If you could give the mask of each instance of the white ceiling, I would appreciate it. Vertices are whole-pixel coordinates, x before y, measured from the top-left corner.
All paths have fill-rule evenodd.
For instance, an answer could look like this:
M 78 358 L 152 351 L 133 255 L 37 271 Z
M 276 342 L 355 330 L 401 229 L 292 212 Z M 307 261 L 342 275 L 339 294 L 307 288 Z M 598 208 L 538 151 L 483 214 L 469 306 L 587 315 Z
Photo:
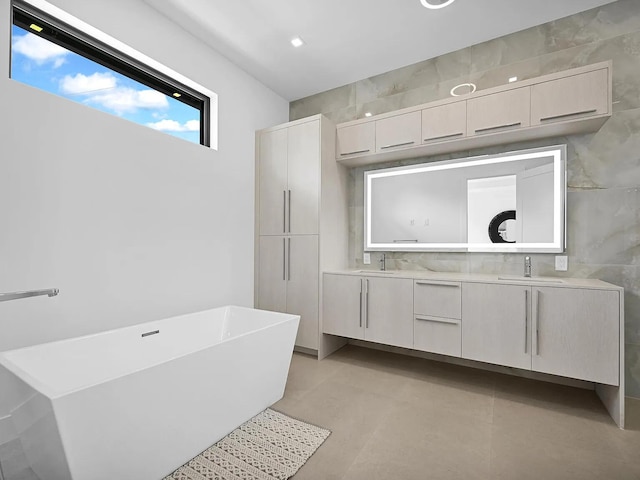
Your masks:
M 457 0 L 450 6 L 437 10 L 426 9 L 416 0 L 143 0 L 225 56 L 287 100 L 294 100 L 453 51 L 510 33 L 612 2 L 614 0 Z M 297 49 L 291 46 L 290 39 L 299 34 L 307 44 Z

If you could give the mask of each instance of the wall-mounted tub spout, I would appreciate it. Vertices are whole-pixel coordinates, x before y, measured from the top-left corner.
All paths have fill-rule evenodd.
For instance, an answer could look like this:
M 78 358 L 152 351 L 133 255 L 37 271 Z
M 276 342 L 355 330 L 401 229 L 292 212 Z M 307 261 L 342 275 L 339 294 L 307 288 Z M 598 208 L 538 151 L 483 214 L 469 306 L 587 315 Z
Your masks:
M 46 295 L 52 297 L 58 295 L 60 289 L 54 288 L 49 289 L 27 291 L 6 293 L 0 293 L 0 302 L 14 300 L 36 296 L 41 296 Z

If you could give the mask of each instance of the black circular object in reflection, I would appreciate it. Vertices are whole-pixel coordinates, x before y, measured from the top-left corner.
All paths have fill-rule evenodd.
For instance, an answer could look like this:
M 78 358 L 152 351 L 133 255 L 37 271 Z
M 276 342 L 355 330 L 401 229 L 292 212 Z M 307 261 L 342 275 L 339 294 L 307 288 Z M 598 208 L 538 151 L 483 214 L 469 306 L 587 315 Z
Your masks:
M 508 220 L 516 220 L 516 210 L 508 210 L 499 213 L 491 220 L 488 227 L 488 231 L 489 237 L 492 243 L 515 243 L 515 241 L 509 241 L 505 240 L 499 232 L 499 228 L 502 223 Z

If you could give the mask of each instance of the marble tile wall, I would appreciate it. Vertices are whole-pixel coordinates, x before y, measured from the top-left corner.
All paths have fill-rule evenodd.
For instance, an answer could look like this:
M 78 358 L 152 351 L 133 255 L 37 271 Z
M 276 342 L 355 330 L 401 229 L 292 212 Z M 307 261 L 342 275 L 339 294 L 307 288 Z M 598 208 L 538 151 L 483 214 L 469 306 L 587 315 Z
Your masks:
M 479 90 L 503 84 L 513 75 L 523 79 L 607 60 L 613 60 L 613 92 L 614 114 L 598 132 L 463 152 L 430 158 L 430 161 L 562 143 L 568 144 L 567 249 L 569 272 L 554 272 L 554 255 L 532 254 L 534 273 L 597 278 L 625 287 L 626 357 L 625 373 L 628 396 L 640 397 L 640 5 L 638 0 L 620 0 L 607 5 L 376 76 L 292 102 L 289 107 L 291 121 L 321 112 L 337 123 L 364 117 L 365 112 L 382 113 L 447 97 L 452 86 L 465 82 L 475 82 Z M 389 253 L 389 268 L 519 274 L 522 270 L 522 254 L 427 253 Z M 363 239 L 363 168 L 353 168 L 350 173 L 350 222 L 349 259 L 352 267 L 362 267 Z M 393 165 L 424 162 L 426 158 L 416 158 Z

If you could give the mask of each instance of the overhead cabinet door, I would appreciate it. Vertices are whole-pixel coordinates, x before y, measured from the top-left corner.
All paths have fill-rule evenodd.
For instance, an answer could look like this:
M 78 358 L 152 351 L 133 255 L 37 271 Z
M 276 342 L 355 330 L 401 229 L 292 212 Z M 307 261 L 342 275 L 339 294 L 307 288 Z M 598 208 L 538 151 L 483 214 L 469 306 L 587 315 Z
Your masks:
M 355 125 L 337 128 L 336 153 L 337 160 L 375 153 L 375 122 L 371 121 Z
M 530 126 L 530 87 L 523 87 L 474 98 L 467 101 L 467 132 L 468 136 L 482 135 L 496 133 Z
M 558 79 L 533 85 L 531 91 L 531 125 L 537 125 L 572 120 L 596 115 L 607 114 L 609 102 L 608 69 L 602 69 L 590 72 Z
M 463 100 L 457 102 L 443 105 L 422 110 L 422 143 L 426 144 L 459 139 L 466 135 L 467 127 L 467 102 Z
M 394 150 L 417 146 L 421 144 L 421 111 L 417 111 L 408 113 L 382 119 L 375 122 L 376 126 L 376 151 L 379 153 Z

